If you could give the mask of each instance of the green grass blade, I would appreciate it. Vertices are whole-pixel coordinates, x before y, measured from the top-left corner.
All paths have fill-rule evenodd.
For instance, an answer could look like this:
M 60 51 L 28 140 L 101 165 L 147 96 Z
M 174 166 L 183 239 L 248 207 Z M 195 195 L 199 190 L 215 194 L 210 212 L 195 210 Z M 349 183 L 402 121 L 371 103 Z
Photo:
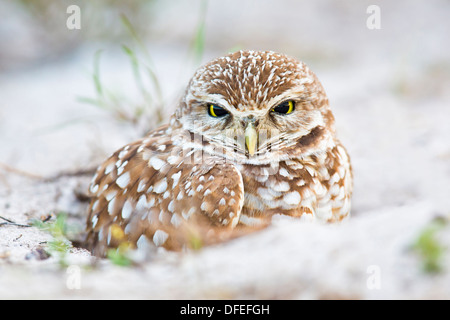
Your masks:
M 200 64 L 204 53 L 205 45 L 206 23 L 206 17 L 208 2 L 207 0 L 203 0 L 200 7 L 199 21 L 198 24 L 193 41 L 192 48 L 194 62 L 196 65 Z
M 93 75 L 92 75 L 96 91 L 98 96 L 103 96 L 103 90 L 100 79 L 100 58 L 103 50 L 99 50 L 95 53 L 94 60 L 94 70 Z

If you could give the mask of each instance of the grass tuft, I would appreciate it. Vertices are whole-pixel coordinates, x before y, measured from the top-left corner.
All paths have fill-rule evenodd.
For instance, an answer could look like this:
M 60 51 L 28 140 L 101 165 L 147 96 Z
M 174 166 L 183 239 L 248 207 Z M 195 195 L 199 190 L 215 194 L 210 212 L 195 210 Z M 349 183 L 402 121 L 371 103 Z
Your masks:
M 412 247 L 414 251 L 418 253 L 421 258 L 423 270 L 427 273 L 433 274 L 441 272 L 443 267 L 442 264 L 442 258 L 444 253 L 446 249 L 444 245 L 439 241 L 438 236 L 439 232 L 445 227 L 446 223 L 445 219 L 435 219 L 424 228 L 414 243 Z
M 66 261 L 67 254 L 72 247 L 72 243 L 68 239 L 72 233 L 77 232 L 67 224 L 67 214 L 63 212 L 56 215 L 56 219 L 52 221 L 44 221 L 37 219 L 32 220 L 31 224 L 39 229 L 48 233 L 52 236 L 52 239 L 46 243 L 45 251 L 51 256 L 57 257 L 60 266 L 65 267 L 68 265 Z

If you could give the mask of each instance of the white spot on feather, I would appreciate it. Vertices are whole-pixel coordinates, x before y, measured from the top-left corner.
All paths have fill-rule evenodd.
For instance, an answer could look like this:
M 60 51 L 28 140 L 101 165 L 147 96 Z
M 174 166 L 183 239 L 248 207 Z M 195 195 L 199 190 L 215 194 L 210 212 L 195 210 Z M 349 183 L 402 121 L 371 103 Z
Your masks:
M 275 182 L 272 186 L 273 190 L 279 192 L 285 192 L 290 190 L 290 187 L 288 182 L 284 181 L 278 181 L 280 182 Z
M 179 172 L 172 175 L 171 177 L 173 180 L 173 187 L 177 186 L 177 185 L 179 181 L 179 179 L 181 175 L 181 171 L 179 171 Z
M 168 208 L 169 212 L 174 213 L 175 207 L 174 201 L 173 200 L 168 204 Z
M 142 210 L 146 210 L 144 209 L 149 208 L 148 205 L 147 200 L 145 195 L 141 195 L 136 205 L 136 210 L 140 211 Z
M 108 165 L 105 169 L 104 173 L 107 174 L 108 174 L 114 169 L 115 165 L 116 164 L 112 163 Z
M 146 181 L 145 180 L 141 180 L 138 185 L 137 190 L 137 192 L 141 192 L 145 190 L 146 185 Z
M 284 168 L 280 168 L 279 173 L 281 176 L 287 177 L 289 176 L 289 172 Z
M 116 179 L 116 183 L 119 187 L 123 189 L 127 187 L 130 181 L 130 176 L 129 172 L 126 172 L 124 173 Z
M 123 204 L 122 212 L 121 214 L 123 219 L 128 219 L 131 215 L 133 208 L 132 204 L 128 201 L 125 201 L 124 206 Z
M 121 159 L 128 153 L 126 149 L 122 150 L 118 155 L 118 158 Z
M 174 225 L 176 228 L 179 227 L 182 222 L 182 221 L 181 217 L 177 214 L 175 214 L 177 213 L 173 214 L 170 221 L 172 225 Z
M 97 224 L 98 220 L 98 217 L 99 216 L 95 215 L 93 216 L 91 222 L 92 220 L 92 228 L 96 228 L 95 227 Z
M 320 182 L 316 182 L 313 186 L 314 192 L 320 197 L 324 195 L 327 191 L 327 190 Z
M 339 193 L 340 186 L 338 184 L 334 184 L 329 190 L 329 193 L 334 196 L 338 195 Z
M 98 206 L 99 202 L 98 198 L 94 203 L 92 207 L 92 211 L 95 212 Z
M 92 185 L 90 189 L 90 190 L 92 193 L 96 193 L 98 191 L 99 187 L 99 186 L 97 183 L 96 185 Z
M 166 162 L 155 156 L 150 159 L 149 164 L 156 170 L 160 170 L 166 163 Z
M 108 210 L 109 214 L 112 214 L 114 209 L 115 201 L 116 198 L 113 198 L 110 202 L 109 200 L 108 206 Z
M 315 211 L 317 218 L 325 220 L 332 218 L 332 209 L 330 204 L 329 203 L 325 205 L 317 207 Z
M 268 200 L 270 201 L 274 199 L 274 198 L 277 194 L 272 193 L 270 189 L 264 188 L 259 188 L 258 187 L 257 192 L 263 199 Z
M 300 195 L 297 191 L 293 191 L 293 192 L 288 193 L 284 195 L 283 199 L 287 204 L 292 205 L 297 205 L 299 204 L 301 199 Z
M 184 211 L 182 211 L 182 215 L 185 220 L 188 220 L 192 214 L 194 214 L 196 212 L 196 208 L 195 207 L 191 207 L 187 213 Z
M 111 192 L 105 195 L 106 200 L 109 201 L 115 197 L 117 193 L 116 191 L 111 191 Z
M 159 193 L 159 194 L 165 192 L 167 188 L 167 183 L 166 178 L 164 178 L 158 182 L 154 185 L 154 192 Z
M 339 180 L 340 182 L 340 177 L 338 172 L 335 172 L 329 181 L 329 184 L 332 185 L 338 182 Z
M 156 230 L 156 231 L 153 237 L 153 241 L 156 246 L 160 246 L 164 244 L 167 240 L 169 235 L 165 232 L 161 230 Z
M 179 159 L 179 157 L 178 156 L 174 156 L 172 155 L 167 158 L 167 162 L 172 165 L 178 164 L 177 163 Z
M 141 235 L 136 244 L 136 245 L 138 249 L 143 251 L 144 252 L 148 252 L 149 249 L 150 251 L 150 244 L 148 240 L 145 235 Z
M 157 149 L 160 151 L 164 151 L 166 149 L 166 145 L 162 144 L 163 145 L 160 145 Z
M 243 224 L 254 227 L 255 226 L 261 225 L 263 221 L 262 220 L 262 219 L 254 217 L 250 217 L 246 215 L 242 214 L 241 214 L 239 218 L 239 221 Z

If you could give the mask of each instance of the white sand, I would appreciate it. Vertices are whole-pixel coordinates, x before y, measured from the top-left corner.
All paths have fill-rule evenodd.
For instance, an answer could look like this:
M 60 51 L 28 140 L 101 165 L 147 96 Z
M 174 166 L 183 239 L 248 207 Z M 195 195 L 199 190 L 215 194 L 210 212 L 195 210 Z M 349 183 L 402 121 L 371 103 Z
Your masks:
M 448 224 L 437 236 L 444 251 L 441 261 L 442 271 L 434 276 L 422 270 L 423 259 L 411 248 L 424 228 L 437 216 L 450 218 L 450 64 L 448 34 L 450 27 L 448 1 L 398 1 L 394 4 L 382 3 L 382 30 L 368 30 L 365 25 L 368 2 L 342 2 L 318 1 L 311 4 L 279 0 L 282 9 L 272 9 L 273 2 L 263 1 L 258 7 L 248 0 L 210 3 L 208 11 L 205 61 L 239 44 L 244 48 L 269 49 L 288 53 L 306 61 L 320 78 L 327 92 L 336 117 L 338 134 L 351 155 L 355 179 L 352 217 L 339 225 L 322 225 L 278 217 L 267 230 L 194 253 L 151 253 L 151 259 L 137 267 L 119 267 L 104 259 L 92 269 L 90 253 L 74 248 L 68 255 L 69 268 L 59 266 L 56 256 L 41 260 L 36 257 L 52 236 L 35 228 L 0 225 L 0 299 L 69 298 L 247 298 L 318 299 L 322 298 L 393 299 L 450 298 L 450 228 Z M 37 176 L 50 177 L 65 171 L 75 171 L 93 167 L 122 145 L 139 137 L 143 130 L 114 120 L 109 113 L 77 101 L 75 97 L 94 95 L 90 75 L 94 52 L 101 47 L 106 48 L 102 62 L 102 75 L 111 88 L 130 97 L 136 96 L 128 60 L 118 49 L 120 44 L 107 46 L 91 43 L 63 59 L 0 74 L 0 163 Z M 25 225 L 32 219 L 63 211 L 69 213 L 71 225 L 82 225 L 86 206 L 75 198 L 74 190 L 86 190 L 90 176 L 64 177 L 48 182 L 14 173 L 0 166 L 0 216 Z M 163 85 L 169 111 L 192 71 L 183 68 L 186 46 L 195 20 L 179 13 L 192 8 L 164 7 L 152 25 L 154 34 L 175 35 L 166 41 L 149 38 L 152 57 Z M 245 15 L 238 14 L 238 2 L 252 12 Z M 301 19 L 294 19 L 297 12 L 307 14 Z M 5 49 L 3 57 L 17 47 Z

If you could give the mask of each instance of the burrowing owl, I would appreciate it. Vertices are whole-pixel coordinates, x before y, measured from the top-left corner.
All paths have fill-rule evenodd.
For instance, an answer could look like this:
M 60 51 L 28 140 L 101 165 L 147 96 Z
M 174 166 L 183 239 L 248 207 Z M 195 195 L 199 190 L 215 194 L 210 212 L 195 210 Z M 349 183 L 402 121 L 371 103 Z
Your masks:
M 313 72 L 303 63 L 285 55 L 273 52 L 241 51 L 216 59 L 197 70 L 190 82 L 169 124 L 156 129 L 143 139 L 127 145 L 116 152 L 99 167 L 90 187 L 92 198 L 87 221 L 88 243 L 95 255 L 104 255 L 108 248 L 115 248 L 124 243 L 134 248 L 149 244 L 175 250 L 193 245 L 193 240 L 208 243 L 219 241 L 241 230 L 255 229 L 267 225 L 274 213 L 298 217 L 309 217 L 326 221 L 338 221 L 349 215 L 352 189 L 352 172 L 347 152 L 335 136 L 334 118 L 323 88 Z

